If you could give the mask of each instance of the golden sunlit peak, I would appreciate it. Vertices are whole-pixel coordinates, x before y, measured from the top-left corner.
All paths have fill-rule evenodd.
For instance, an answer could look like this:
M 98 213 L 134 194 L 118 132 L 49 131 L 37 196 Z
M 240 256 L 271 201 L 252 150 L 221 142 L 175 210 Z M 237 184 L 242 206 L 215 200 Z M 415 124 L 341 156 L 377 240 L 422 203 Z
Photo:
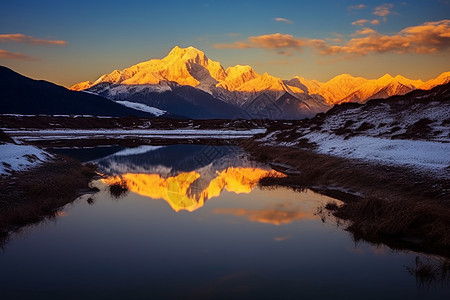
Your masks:
M 381 81 L 390 81 L 394 79 L 390 74 L 386 73 L 386 74 L 379 78 L 378 80 Z
M 203 62 L 207 61 L 208 59 L 204 53 L 200 50 L 194 47 L 190 46 L 186 48 L 180 48 L 179 46 L 175 46 L 169 53 L 166 57 L 165 60 L 179 59 L 186 60 L 200 60 Z M 198 63 L 200 62 L 195 61 Z

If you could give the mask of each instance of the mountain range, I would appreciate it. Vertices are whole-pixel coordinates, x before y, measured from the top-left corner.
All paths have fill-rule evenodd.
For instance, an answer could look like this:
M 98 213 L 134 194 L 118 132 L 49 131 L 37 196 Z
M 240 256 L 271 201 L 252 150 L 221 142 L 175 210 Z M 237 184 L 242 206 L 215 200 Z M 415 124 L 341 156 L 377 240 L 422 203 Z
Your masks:
M 421 80 L 412 80 L 399 75 L 393 77 L 387 74 L 377 79 L 367 79 L 346 74 L 339 75 L 326 82 L 305 79 L 299 75 L 286 81 L 265 73 L 261 75 L 251 67 L 238 65 L 224 69 L 220 63 L 207 58 L 203 52 L 193 47 L 182 48 L 175 46 L 164 59 L 152 59 L 121 70 L 117 70 L 101 76 L 96 81 L 86 81 L 75 84 L 69 89 L 94 93 L 114 101 L 126 101 L 139 103 L 190 118 L 237 118 L 298 119 L 313 116 L 318 113 L 327 111 L 336 104 L 348 102 L 364 103 L 369 100 L 379 98 L 387 98 L 394 95 L 402 95 L 417 89 L 428 89 L 450 82 L 450 72 L 445 72 L 435 78 L 425 82 Z

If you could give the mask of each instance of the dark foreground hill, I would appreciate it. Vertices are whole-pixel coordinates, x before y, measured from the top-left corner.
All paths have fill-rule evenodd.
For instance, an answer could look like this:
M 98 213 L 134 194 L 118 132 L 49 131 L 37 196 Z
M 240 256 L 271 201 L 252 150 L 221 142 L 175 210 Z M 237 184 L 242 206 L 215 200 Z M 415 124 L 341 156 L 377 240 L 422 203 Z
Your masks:
M 6 67 L 0 66 L 0 114 L 25 114 L 29 115 L 38 114 L 47 114 L 51 115 L 60 114 L 74 114 L 104 116 L 132 116 L 151 117 L 154 116 L 148 113 L 128 108 L 100 96 L 95 95 L 83 92 L 72 91 L 65 88 L 43 80 L 34 80 L 21 75 Z

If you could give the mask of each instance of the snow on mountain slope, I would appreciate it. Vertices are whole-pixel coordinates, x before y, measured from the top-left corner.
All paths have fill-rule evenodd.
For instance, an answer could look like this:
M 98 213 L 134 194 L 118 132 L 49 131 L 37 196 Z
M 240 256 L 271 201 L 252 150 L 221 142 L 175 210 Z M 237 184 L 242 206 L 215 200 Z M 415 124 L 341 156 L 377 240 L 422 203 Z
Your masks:
M 99 88 L 95 86 L 101 84 L 101 89 L 112 89 L 109 93 L 112 97 L 121 94 L 125 95 L 130 85 L 135 88 L 139 86 L 153 92 L 162 92 L 170 90 L 173 84 L 192 86 L 207 92 L 222 100 L 236 104 L 241 104 L 238 98 L 245 99 L 254 94 L 263 91 L 273 91 L 280 92 L 278 97 L 286 91 L 294 92 L 283 83 L 281 79 L 266 74 L 260 75 L 249 66 L 242 66 L 238 65 L 224 70 L 220 63 L 209 59 L 203 52 L 193 47 L 183 48 L 175 46 L 165 58 L 146 61 L 122 70 L 115 70 L 109 74 L 103 75 L 94 82 L 86 81 L 75 85 L 70 88 L 76 90 L 90 89 L 98 92 Z
M 151 113 L 152 114 L 156 116 L 160 116 L 165 114 L 167 112 L 157 108 L 148 106 L 144 104 L 140 103 L 133 102 L 127 101 L 116 101 L 116 103 L 118 103 L 127 107 L 142 111 Z
M 312 93 L 321 95 L 325 100 L 329 104 L 335 104 L 340 102 L 340 100 L 346 97 L 353 92 L 366 83 L 369 80 L 359 77 L 354 77 L 348 74 L 342 74 L 333 78 L 327 82 L 319 85 L 321 86 L 317 89 L 312 91 Z
M 261 76 L 250 66 L 237 65 L 224 69 L 219 62 L 211 60 L 201 51 L 193 47 L 181 48 L 176 46 L 163 59 L 152 59 L 132 66 L 123 70 L 115 70 L 108 74 L 103 75 L 93 82 L 89 81 L 80 82 L 70 88 L 74 90 L 85 90 L 100 94 L 112 100 L 134 101 L 136 92 L 144 95 L 151 93 L 160 93 L 169 92 L 180 86 L 190 86 L 208 93 L 217 99 L 239 107 L 244 107 L 264 93 L 265 97 L 269 96 L 274 104 L 286 92 L 312 106 L 314 112 L 325 111 L 335 104 L 346 102 L 352 102 L 363 103 L 369 99 L 386 98 L 395 95 L 401 95 L 418 88 L 427 89 L 450 81 L 450 72 L 443 73 L 437 78 L 424 82 L 420 80 L 411 80 L 399 75 L 393 77 L 387 74 L 377 79 L 370 80 L 346 74 L 339 75 L 326 82 L 320 82 L 316 80 L 310 80 L 297 76 L 289 80 L 283 80 L 265 73 Z
M 298 88 L 301 92 L 302 93 L 311 94 L 315 94 L 320 88 L 323 83 L 320 82 L 316 80 L 309 80 L 303 77 L 299 76 L 296 76 L 289 80 L 284 80 L 285 84 L 292 88 Z
M 445 72 L 443 73 L 437 77 L 426 82 L 419 86 L 420 89 L 428 90 L 433 88 L 438 85 L 447 84 L 449 81 L 450 83 L 450 72 Z
M 362 103 L 368 100 L 372 99 L 383 98 L 387 98 L 394 95 L 403 95 L 417 88 L 414 84 L 421 83 L 421 81 L 416 81 L 407 79 L 401 76 L 392 77 L 391 75 L 387 74 L 377 79 L 373 80 L 367 80 L 354 91 L 350 93 L 345 97 L 336 102 L 337 104 L 345 102 L 353 102 Z
M 253 68 L 247 65 L 243 66 L 241 65 L 235 65 L 237 66 L 230 67 L 226 69 L 226 76 L 225 80 L 220 81 L 217 85 L 217 87 L 221 87 L 229 91 L 232 91 L 237 89 L 241 86 L 250 81 L 260 76 Z

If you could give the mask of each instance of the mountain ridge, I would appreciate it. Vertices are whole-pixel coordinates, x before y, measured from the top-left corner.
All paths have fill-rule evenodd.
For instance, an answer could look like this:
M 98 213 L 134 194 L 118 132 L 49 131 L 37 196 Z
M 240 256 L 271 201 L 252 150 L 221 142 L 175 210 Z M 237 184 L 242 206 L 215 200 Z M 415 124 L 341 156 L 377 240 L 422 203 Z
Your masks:
M 102 75 L 95 82 L 86 81 L 75 84 L 69 89 L 78 90 L 86 90 L 102 82 L 125 85 L 149 85 L 153 91 L 160 92 L 171 90 L 171 83 L 182 85 L 188 85 L 200 89 L 225 102 L 240 106 L 256 97 L 263 92 L 272 92 L 275 97 L 281 97 L 286 91 L 296 97 L 305 99 L 315 95 L 322 97 L 325 103 L 331 106 L 335 104 L 346 102 L 355 102 L 362 103 L 372 98 L 387 97 L 397 94 L 405 93 L 415 89 L 429 89 L 437 85 L 449 82 L 450 72 L 445 72 L 435 78 L 426 81 L 409 79 L 401 75 L 393 76 L 386 74 L 376 79 L 368 79 L 361 77 L 355 77 L 349 74 L 340 74 L 325 82 L 314 80 L 309 80 L 300 76 L 296 76 L 287 80 L 283 80 L 265 73 L 261 75 L 248 65 L 237 65 L 224 69 L 221 64 L 208 58 L 204 52 L 193 47 L 182 48 L 175 46 L 166 57 L 139 63 L 123 70 L 115 70 L 111 73 Z M 405 88 L 398 88 L 400 84 Z M 389 85 L 383 92 L 379 92 Z

